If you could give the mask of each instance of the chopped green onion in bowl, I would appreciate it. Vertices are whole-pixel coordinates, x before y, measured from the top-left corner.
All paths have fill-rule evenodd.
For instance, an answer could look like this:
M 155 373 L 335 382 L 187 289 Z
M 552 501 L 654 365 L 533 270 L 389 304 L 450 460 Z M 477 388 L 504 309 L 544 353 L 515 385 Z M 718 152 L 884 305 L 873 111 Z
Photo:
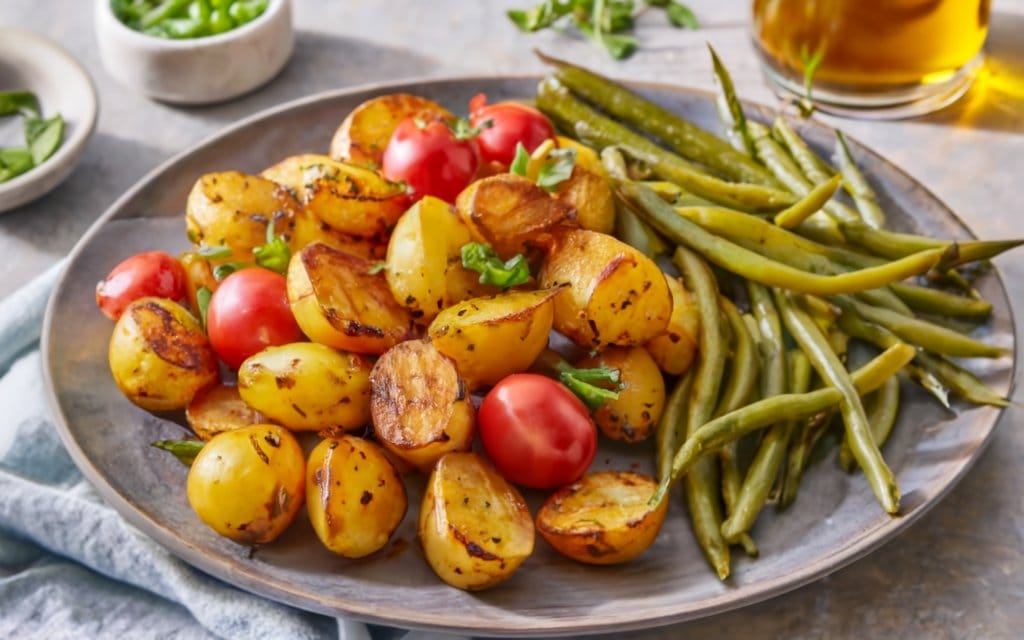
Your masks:
M 121 22 L 132 29 L 148 35 L 171 39 L 186 39 L 199 38 L 221 34 L 253 21 L 265 12 L 269 0 L 111 0 L 111 6 L 114 13 Z

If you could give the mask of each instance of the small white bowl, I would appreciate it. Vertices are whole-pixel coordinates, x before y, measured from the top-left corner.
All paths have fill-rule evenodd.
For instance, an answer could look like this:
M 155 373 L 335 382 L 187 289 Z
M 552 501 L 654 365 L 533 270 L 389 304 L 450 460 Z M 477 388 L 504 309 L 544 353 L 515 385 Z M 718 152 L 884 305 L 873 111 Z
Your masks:
M 97 115 L 97 101 L 95 88 L 89 75 L 75 59 L 57 44 L 35 33 L 23 29 L 0 28 L 0 90 L 28 90 L 36 95 L 45 119 L 60 113 L 65 122 L 64 139 L 54 154 L 40 165 L 19 176 L 0 184 L 0 214 L 40 197 L 54 188 L 70 174 L 95 126 Z
M 293 51 L 294 33 L 290 0 L 270 0 L 263 14 L 246 24 L 221 34 L 198 38 L 175 40 L 152 36 L 133 30 L 121 22 L 114 13 L 109 0 L 95 0 L 94 24 L 101 59 L 108 72 L 120 82 L 154 99 L 174 104 L 197 105 L 225 101 L 257 88 L 270 80 L 282 69 Z

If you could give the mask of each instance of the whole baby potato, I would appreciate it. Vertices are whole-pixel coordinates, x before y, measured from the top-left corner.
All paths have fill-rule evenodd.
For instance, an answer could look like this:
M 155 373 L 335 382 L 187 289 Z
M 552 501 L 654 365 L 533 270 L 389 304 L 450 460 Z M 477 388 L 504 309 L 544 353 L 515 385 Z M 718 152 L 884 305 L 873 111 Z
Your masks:
M 407 507 L 407 497 L 401 477 L 378 445 L 350 434 L 321 441 L 310 454 L 307 464 L 307 510 L 313 527 L 321 541 L 329 550 L 349 558 L 359 558 L 370 554 L 384 547 L 404 517 Z
M 184 409 L 199 391 L 216 383 L 219 378 L 217 359 L 199 322 L 181 305 L 165 298 L 145 297 L 137 300 L 126 308 L 117 322 L 109 343 L 108 360 L 116 384 L 129 400 L 142 408 L 153 411 L 166 411 Z
M 610 347 L 601 353 L 587 357 L 574 365 L 579 368 L 593 368 L 603 366 L 620 371 L 620 385 L 617 398 L 607 400 L 592 413 L 595 423 L 603 434 L 611 439 L 629 442 L 636 442 L 646 439 L 652 434 L 665 406 L 665 386 L 663 376 L 652 356 L 642 347 Z
M 218 434 L 205 444 L 192 463 L 187 479 L 187 495 L 190 504 L 201 520 L 220 534 L 243 544 L 260 544 L 272 541 L 287 529 L 302 506 L 305 495 L 305 459 L 300 445 L 290 431 L 275 425 L 259 424 Z
M 242 398 L 247 404 L 278 424 L 297 431 L 317 431 L 333 428 L 345 430 L 359 429 L 370 422 L 370 362 L 361 356 L 337 351 L 322 344 L 301 342 L 267 348 L 244 361 L 238 372 L 238 388 Z

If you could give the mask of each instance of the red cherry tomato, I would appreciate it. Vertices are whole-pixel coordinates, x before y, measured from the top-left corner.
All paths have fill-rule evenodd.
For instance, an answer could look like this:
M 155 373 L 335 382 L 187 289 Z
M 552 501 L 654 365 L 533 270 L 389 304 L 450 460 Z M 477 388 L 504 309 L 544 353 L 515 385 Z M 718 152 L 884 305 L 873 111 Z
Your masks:
M 285 278 L 281 275 L 263 268 L 247 268 L 231 274 L 222 281 L 210 299 L 207 312 L 207 332 L 214 351 L 231 369 L 237 369 L 246 359 L 267 347 L 291 343 L 302 339 L 303 335 L 291 311 L 287 296 Z
M 522 486 L 545 489 L 563 486 L 578 479 L 586 472 L 596 454 L 597 438 L 596 428 L 585 405 L 558 381 L 536 374 L 514 374 L 503 379 L 485 396 L 478 413 L 477 420 L 483 446 L 496 467 L 507 479 Z
M 497 162 L 507 167 L 513 161 L 518 143 L 522 143 L 527 151 L 531 153 L 544 141 L 555 137 L 555 131 L 549 120 L 539 111 L 527 105 L 513 102 L 502 102 L 487 106 L 485 94 L 478 94 L 470 101 L 471 125 L 481 128 L 477 140 L 482 160 L 486 162 Z
M 96 299 L 98 307 L 109 318 L 117 320 L 128 305 L 139 298 L 151 296 L 179 301 L 186 297 L 186 272 L 177 259 L 165 252 L 153 251 L 134 255 L 124 260 L 113 269 L 105 279 L 96 285 Z
M 415 198 L 432 195 L 450 203 L 474 179 L 480 162 L 477 146 L 474 139 L 458 140 L 448 124 L 441 120 L 422 121 L 414 117 L 407 117 L 397 126 L 383 154 L 382 171 L 387 179 L 405 181 L 412 190 Z

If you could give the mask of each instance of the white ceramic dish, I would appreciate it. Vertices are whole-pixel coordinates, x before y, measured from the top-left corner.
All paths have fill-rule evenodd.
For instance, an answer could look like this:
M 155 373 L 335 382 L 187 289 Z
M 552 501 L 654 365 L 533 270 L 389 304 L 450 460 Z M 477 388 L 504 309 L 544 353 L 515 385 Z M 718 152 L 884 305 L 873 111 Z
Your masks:
M 98 112 L 96 92 L 90 77 L 77 61 L 56 43 L 29 31 L 10 28 L 0 28 L 0 91 L 13 90 L 29 90 L 37 96 L 45 118 L 60 112 L 65 121 L 64 139 L 57 151 L 41 165 L 0 185 L 0 212 L 11 210 L 43 195 L 53 189 L 70 174 L 94 128 Z M 13 144 L 5 139 L 2 144 Z
M 183 40 L 174 40 L 151 36 L 136 31 L 121 23 L 112 10 L 110 0 L 95 0 L 94 25 L 101 58 L 106 70 L 119 82 L 157 100 L 178 104 L 194 105 L 221 102 L 241 95 L 266 83 L 281 71 L 291 54 L 294 46 L 291 0 L 270 0 L 264 13 L 251 22 L 219 35 Z
M 719 582 L 697 550 L 679 495 L 674 495 L 665 526 L 651 549 L 630 564 L 587 568 L 560 556 L 539 539 L 534 553 L 508 582 L 485 592 L 469 593 L 446 586 L 429 570 L 416 541 L 416 516 L 424 479 L 408 476 L 410 511 L 387 548 L 362 560 L 346 560 L 325 550 L 303 516 L 278 541 L 254 550 L 220 537 L 197 518 L 185 498 L 186 468 L 149 443 L 185 435 L 182 415 L 153 415 L 135 407 L 119 392 L 109 373 L 107 350 L 112 324 L 95 309 L 94 285 L 120 260 L 139 251 L 160 250 L 177 253 L 188 247 L 181 207 L 197 178 L 206 172 L 234 169 L 255 173 L 288 155 L 325 149 L 342 116 L 366 99 L 384 93 L 409 92 L 452 106 L 465 105 L 475 93 L 484 92 L 494 101 L 532 96 L 539 78 L 473 78 L 425 81 L 325 93 L 259 113 L 165 162 L 123 195 L 78 243 L 52 296 L 45 321 L 42 346 L 48 391 L 57 428 L 74 461 L 107 501 L 135 526 L 196 567 L 239 587 L 306 609 L 381 623 L 473 635 L 544 636 L 627 631 L 711 615 L 771 597 L 833 572 L 896 537 L 940 500 L 969 469 L 993 434 L 999 410 L 958 404 L 952 414 L 915 388 L 904 386 L 900 420 L 883 451 L 904 492 L 900 518 L 884 515 L 861 474 L 846 474 L 824 461 L 809 468 L 796 503 L 784 514 L 765 508 L 753 532 L 762 553 L 758 560 L 735 556 L 731 581 Z M 953 213 L 917 182 L 887 161 L 851 140 L 852 149 L 875 188 L 894 228 L 937 237 L 968 238 L 970 234 Z M 678 87 L 637 86 L 648 96 L 706 128 L 718 125 L 713 96 Z M 995 273 L 979 280 L 980 293 L 995 305 L 985 341 L 1012 349 L 1016 339 L 1007 294 Z M 591 469 L 652 471 L 650 443 L 627 447 L 604 441 Z M 993 362 L 981 375 L 999 393 L 1008 393 L 1018 363 L 1006 358 Z M 835 131 L 809 120 L 798 131 L 820 154 L 832 147 Z M 747 103 L 747 116 L 770 122 L 772 110 Z M 535 510 L 544 495 L 527 491 L 527 499 Z

